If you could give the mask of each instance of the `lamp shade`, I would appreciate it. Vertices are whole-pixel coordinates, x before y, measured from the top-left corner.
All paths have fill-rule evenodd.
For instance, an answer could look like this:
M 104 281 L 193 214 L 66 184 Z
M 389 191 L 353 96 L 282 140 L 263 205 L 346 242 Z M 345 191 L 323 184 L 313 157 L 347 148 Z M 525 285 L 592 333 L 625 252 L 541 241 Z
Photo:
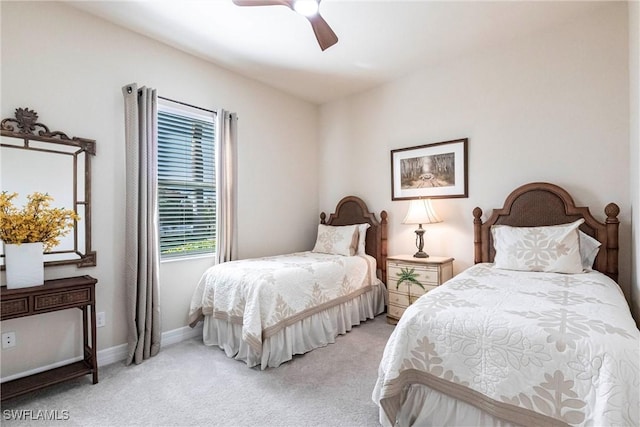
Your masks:
M 408 211 L 403 221 L 403 224 L 425 224 L 442 222 L 434 210 L 429 199 L 418 199 L 416 200 L 411 200 Z

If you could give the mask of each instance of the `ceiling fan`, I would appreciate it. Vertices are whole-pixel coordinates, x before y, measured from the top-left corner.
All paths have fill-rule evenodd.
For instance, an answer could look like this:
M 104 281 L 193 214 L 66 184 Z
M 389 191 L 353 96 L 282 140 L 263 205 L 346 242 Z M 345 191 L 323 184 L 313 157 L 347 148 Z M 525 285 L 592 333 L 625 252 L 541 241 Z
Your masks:
M 328 24 L 322 17 L 319 12 L 319 4 L 321 0 L 233 0 L 233 3 L 239 6 L 258 6 L 279 5 L 286 6 L 295 11 L 305 16 L 310 22 L 321 49 L 323 51 L 337 43 L 338 38 Z

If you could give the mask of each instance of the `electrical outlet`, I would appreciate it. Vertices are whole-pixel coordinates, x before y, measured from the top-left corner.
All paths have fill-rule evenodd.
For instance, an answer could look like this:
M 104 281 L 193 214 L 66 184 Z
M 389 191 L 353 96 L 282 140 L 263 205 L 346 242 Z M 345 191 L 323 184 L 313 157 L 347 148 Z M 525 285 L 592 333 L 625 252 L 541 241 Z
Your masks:
M 106 319 L 105 312 L 98 312 L 96 315 L 96 325 L 98 328 L 103 327 L 106 325 Z
M 5 332 L 7 333 L 2 333 L 1 340 L 2 338 L 2 348 L 4 349 L 8 348 L 15 347 L 16 343 L 16 337 L 15 332 Z

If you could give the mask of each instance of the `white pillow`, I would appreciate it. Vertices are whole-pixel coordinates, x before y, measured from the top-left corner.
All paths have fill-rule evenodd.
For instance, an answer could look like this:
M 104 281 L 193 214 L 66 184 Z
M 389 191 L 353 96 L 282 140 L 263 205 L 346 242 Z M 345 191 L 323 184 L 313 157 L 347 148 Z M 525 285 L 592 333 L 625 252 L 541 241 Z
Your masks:
M 572 223 L 553 226 L 529 227 L 514 227 L 503 225 L 496 225 L 491 228 L 494 246 L 496 253 L 494 260 L 496 267 L 511 270 L 568 273 L 581 273 L 583 270 L 579 243 L 578 228 L 585 220 L 581 219 Z
M 358 255 L 362 255 L 366 254 L 365 245 L 366 247 L 366 232 L 369 227 L 370 229 L 370 224 L 366 223 L 362 223 L 364 224 L 358 224 L 358 243 L 356 253 Z
M 319 224 L 317 238 L 315 245 L 312 252 L 333 254 L 340 255 L 353 256 L 356 252 L 358 241 L 358 225 L 340 226 L 334 226 Z
M 579 230 L 579 240 L 581 260 L 583 269 L 587 270 L 591 270 L 595 261 L 595 259 L 598 253 L 601 243 L 597 240 L 583 232 Z

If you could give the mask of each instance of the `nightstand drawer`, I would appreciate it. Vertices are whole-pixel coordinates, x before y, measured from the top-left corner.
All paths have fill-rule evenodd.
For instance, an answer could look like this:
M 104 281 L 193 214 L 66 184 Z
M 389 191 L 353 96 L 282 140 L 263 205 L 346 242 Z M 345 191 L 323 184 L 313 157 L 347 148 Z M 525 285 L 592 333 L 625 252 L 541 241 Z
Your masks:
M 436 288 L 438 285 L 430 285 L 423 281 L 418 278 L 418 281 L 424 286 L 424 290 L 418 285 L 405 281 L 396 288 L 397 281 L 391 281 L 388 288 L 390 292 L 393 291 L 405 294 L 409 294 L 409 293 L 413 296 L 419 296 L 424 294 Z
M 388 302 L 390 305 L 392 304 L 404 306 L 408 306 L 410 304 L 409 301 L 409 297 L 407 293 L 400 293 L 393 291 L 395 288 L 390 288 L 388 292 Z
M 416 279 L 422 284 L 431 284 L 435 285 L 439 284 L 438 267 L 427 267 L 402 264 L 389 263 L 387 276 L 389 281 L 396 281 L 402 274 L 403 269 L 413 270 L 416 275 Z
M 387 308 L 387 316 L 395 319 L 400 319 L 402 315 L 406 309 L 406 306 L 402 307 L 389 304 Z
M 388 293 L 388 304 L 395 304 L 401 306 L 407 306 L 415 302 L 419 297 L 432 290 L 436 288 L 436 286 L 425 286 L 426 290 L 423 290 L 419 287 L 415 285 L 412 285 L 410 293 L 402 284 L 397 291 L 395 287 L 389 288 Z

